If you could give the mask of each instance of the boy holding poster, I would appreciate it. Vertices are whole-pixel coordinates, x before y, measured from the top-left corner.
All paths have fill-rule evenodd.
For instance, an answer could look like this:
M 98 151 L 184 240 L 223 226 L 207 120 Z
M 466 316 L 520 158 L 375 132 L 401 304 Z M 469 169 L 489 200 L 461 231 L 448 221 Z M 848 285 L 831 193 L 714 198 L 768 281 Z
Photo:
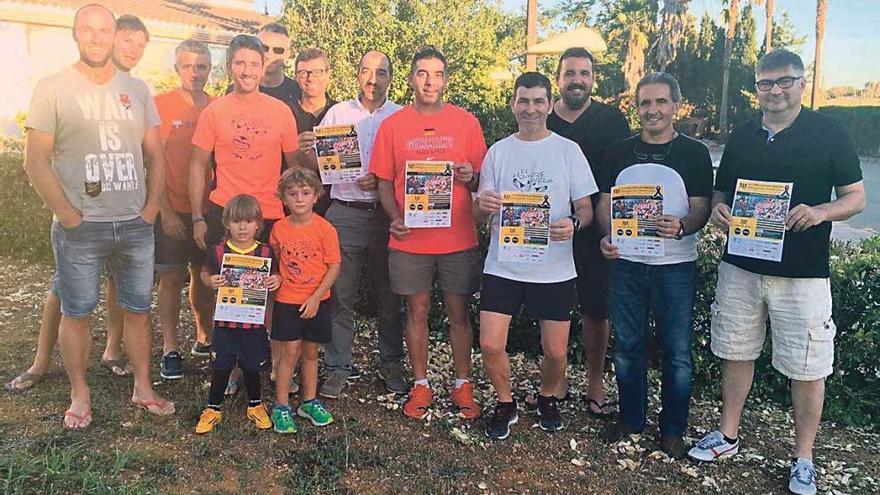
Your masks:
M 507 438 L 511 425 L 517 422 L 517 405 L 511 393 L 509 359 L 506 352 L 509 323 L 524 304 L 527 318 L 539 320 L 543 352 L 541 387 L 537 400 L 540 428 L 551 433 L 563 428 L 555 394 L 564 377 L 571 312 L 574 307 L 576 271 L 573 256 L 572 238 L 580 225 L 588 225 L 593 217 L 591 195 L 598 191 L 588 163 L 577 144 L 548 130 L 546 125 L 551 103 L 550 80 L 537 72 L 527 72 L 515 81 L 512 106 L 519 128 L 518 132 L 494 144 L 489 150 L 483 163 L 478 196 L 472 207 L 476 221 L 489 221 L 492 226 L 492 235 L 483 273 L 480 307 L 480 344 L 487 373 L 497 393 L 497 404 L 484 432 L 488 437 L 500 440 Z
M 258 199 L 249 195 L 241 194 L 230 198 L 223 212 L 222 222 L 226 230 L 226 238 L 208 250 L 207 261 L 201 272 L 201 282 L 218 292 L 211 364 L 213 371 L 207 407 L 202 411 L 195 433 L 203 434 L 211 431 L 222 419 L 221 407 L 229 377 L 236 364 L 241 368 L 248 397 L 247 417 L 261 430 L 273 427 L 266 408 L 261 401 L 260 373 L 270 362 L 269 344 L 266 328 L 266 311 L 269 292 L 278 289 L 281 283 L 273 250 L 255 239 L 264 222 Z

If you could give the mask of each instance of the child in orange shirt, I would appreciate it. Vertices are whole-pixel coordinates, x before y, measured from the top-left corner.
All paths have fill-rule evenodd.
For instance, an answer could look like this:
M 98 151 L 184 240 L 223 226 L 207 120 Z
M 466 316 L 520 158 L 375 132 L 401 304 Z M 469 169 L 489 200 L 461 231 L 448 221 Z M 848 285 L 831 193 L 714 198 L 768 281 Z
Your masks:
M 271 337 L 280 351 L 277 361 L 276 378 L 276 404 L 272 412 L 273 429 L 279 433 L 294 433 L 298 430 L 288 403 L 289 384 L 294 368 L 301 355 L 302 401 L 296 413 L 316 426 L 325 426 L 333 422 L 333 417 L 316 397 L 317 387 L 318 357 L 320 344 L 331 342 L 332 320 L 330 306 L 330 290 L 339 273 L 341 258 L 338 236 L 334 227 L 326 220 L 312 211 L 324 189 L 316 172 L 301 168 L 291 168 L 284 172 L 278 185 L 278 195 L 291 214 L 275 223 L 270 236 L 270 244 L 278 257 L 282 284 L 276 296 Z

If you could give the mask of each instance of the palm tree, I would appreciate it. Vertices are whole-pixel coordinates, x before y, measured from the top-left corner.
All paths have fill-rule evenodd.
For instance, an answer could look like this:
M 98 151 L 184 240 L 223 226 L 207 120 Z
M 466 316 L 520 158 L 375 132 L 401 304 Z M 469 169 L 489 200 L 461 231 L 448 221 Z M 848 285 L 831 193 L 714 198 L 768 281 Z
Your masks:
M 727 14 L 727 27 L 724 47 L 723 60 L 723 69 L 722 92 L 719 121 L 720 133 L 720 140 L 725 144 L 728 136 L 728 102 L 729 82 L 733 41 L 739 16 L 739 12 L 740 0 L 728 0 L 729 6 Z
M 772 36 L 774 24 L 775 0 L 753 0 L 756 5 L 760 6 L 764 5 L 765 9 L 765 29 L 764 52 L 765 54 L 772 51 Z
M 812 89 L 811 98 L 811 108 L 815 110 L 819 106 L 821 98 L 821 73 L 822 55 L 827 9 L 827 0 L 817 0 L 817 9 L 815 30 L 816 34 L 815 57 L 813 67 Z
M 655 64 L 661 72 L 665 72 L 667 65 L 674 61 L 679 44 L 684 30 L 687 13 L 689 6 L 690 0 L 665 0 L 663 6 L 661 13 L 661 24 L 659 37 L 657 41 L 657 46 Z

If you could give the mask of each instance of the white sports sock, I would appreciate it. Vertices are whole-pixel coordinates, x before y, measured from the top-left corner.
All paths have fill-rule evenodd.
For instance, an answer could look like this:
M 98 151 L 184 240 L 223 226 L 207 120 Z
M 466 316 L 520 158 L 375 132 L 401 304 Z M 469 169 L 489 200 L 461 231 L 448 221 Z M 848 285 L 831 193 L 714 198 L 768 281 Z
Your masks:
M 455 390 L 459 389 L 463 384 L 468 383 L 469 380 L 467 379 L 455 379 L 455 383 L 454 386 Z
M 428 379 L 418 379 L 420 380 L 415 380 L 415 385 L 421 385 L 430 388 L 429 382 Z

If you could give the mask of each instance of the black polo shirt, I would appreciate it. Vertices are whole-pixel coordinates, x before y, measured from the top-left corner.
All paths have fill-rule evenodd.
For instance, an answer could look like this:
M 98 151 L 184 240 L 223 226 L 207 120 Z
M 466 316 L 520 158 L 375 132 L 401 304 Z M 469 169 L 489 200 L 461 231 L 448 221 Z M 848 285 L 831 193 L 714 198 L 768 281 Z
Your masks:
M 716 178 L 715 190 L 727 193 L 728 201 L 732 201 L 738 179 L 745 179 L 793 183 L 790 208 L 803 204 L 814 206 L 829 202 L 834 188 L 853 184 L 862 180 L 860 161 L 844 128 L 836 121 L 827 116 L 802 108 L 794 122 L 787 128 L 770 137 L 760 117 L 738 126 L 733 132 L 725 149 Z M 831 222 L 825 222 L 802 232 L 786 231 L 781 262 L 749 258 L 727 254 L 726 249 L 722 260 L 751 272 L 766 275 L 796 278 L 829 278 L 829 254 Z
M 607 171 L 603 169 L 606 153 L 610 145 L 631 135 L 627 120 L 618 108 L 591 99 L 590 104 L 573 123 L 560 118 L 554 111 L 550 113 L 547 120 L 548 129 L 578 144 L 588 161 L 593 175 L 597 180 L 608 175 Z
M 315 127 L 319 125 L 327 111 L 338 102 L 326 95 L 326 105 L 315 114 L 309 112 L 303 109 L 298 98 L 295 102 L 292 108 L 296 122 L 298 132 L 300 133 L 308 131 L 312 131 Z

